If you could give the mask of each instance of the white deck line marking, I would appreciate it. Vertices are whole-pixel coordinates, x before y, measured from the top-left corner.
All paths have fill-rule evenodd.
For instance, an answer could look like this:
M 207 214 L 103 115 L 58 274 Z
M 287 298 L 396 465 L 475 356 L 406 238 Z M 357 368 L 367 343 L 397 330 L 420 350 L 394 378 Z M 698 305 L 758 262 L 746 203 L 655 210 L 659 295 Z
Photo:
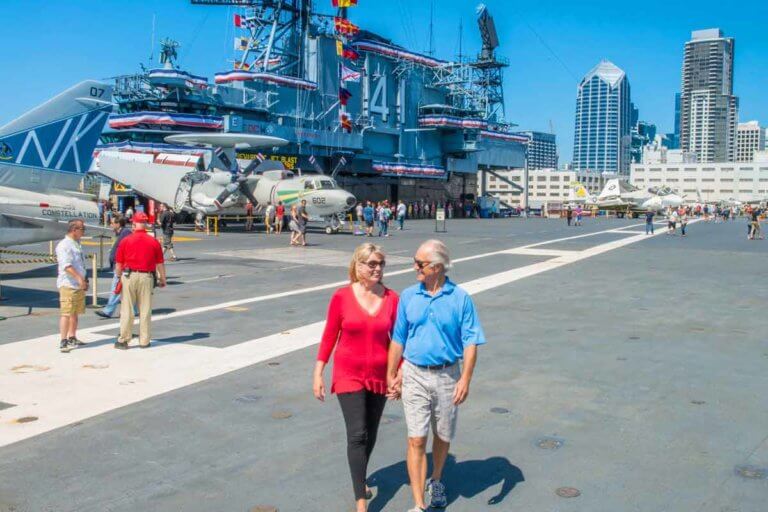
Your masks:
M 161 344 L 146 351 L 133 349 L 126 352 L 114 350 L 108 336 L 81 332 L 82 339 L 97 345 L 62 354 L 52 350 L 56 343 L 56 335 L 20 342 L 0 345 L 0 400 L 17 406 L 0 411 L 0 447 L 8 445 L 106 412 L 178 389 L 279 356 L 314 345 L 320 337 L 325 322 L 320 321 L 278 333 L 258 338 L 222 349 L 202 346 L 175 344 Z M 476 294 L 632 244 L 663 233 L 653 235 L 636 235 L 537 263 L 490 275 L 460 284 L 471 294 Z M 19 365 L 37 365 L 49 368 L 44 371 L 18 374 L 10 369 Z M 35 416 L 39 420 L 28 423 L 17 423 L 13 420 L 25 416 Z M 84 364 L 110 365 L 103 369 L 85 368 Z M 228 302 L 233 306 L 254 300 Z M 331 285 L 323 285 L 314 289 L 324 289 Z
M 557 257 L 571 255 L 580 251 L 557 250 L 529 248 L 518 248 L 506 251 L 506 254 L 519 255 L 540 256 L 544 256 Z
M 340 287 L 345 285 L 349 282 L 345 280 L 300 289 L 241 299 L 205 306 L 178 311 L 161 315 L 153 316 L 153 323 L 169 319 L 224 309 L 235 306 L 260 302 Z M 454 264 L 507 253 L 507 251 L 515 249 L 526 249 L 557 242 L 599 235 L 613 231 L 613 229 L 587 233 L 523 246 L 515 248 L 499 250 L 461 258 L 453 259 Z M 119 328 L 119 322 L 95 326 L 80 330 L 79 333 L 96 333 Z M 411 272 L 411 267 L 400 270 L 387 272 L 387 277 Z M 642 224 L 626 226 L 635 227 Z M 24 341 L 33 341 L 38 338 L 33 339 Z M 23 343 L 23 341 L 14 343 Z

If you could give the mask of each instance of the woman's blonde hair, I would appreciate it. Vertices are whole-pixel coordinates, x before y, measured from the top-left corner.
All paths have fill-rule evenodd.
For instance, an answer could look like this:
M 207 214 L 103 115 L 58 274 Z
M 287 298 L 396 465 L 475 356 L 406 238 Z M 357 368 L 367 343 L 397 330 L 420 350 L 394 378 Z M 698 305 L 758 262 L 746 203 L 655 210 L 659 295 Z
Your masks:
M 360 281 L 357 274 L 357 263 L 363 263 L 367 261 L 369 257 L 373 254 L 379 255 L 384 260 L 386 256 L 381 247 L 372 243 L 362 243 L 355 250 L 352 257 L 349 268 L 349 274 L 350 282 L 353 283 Z

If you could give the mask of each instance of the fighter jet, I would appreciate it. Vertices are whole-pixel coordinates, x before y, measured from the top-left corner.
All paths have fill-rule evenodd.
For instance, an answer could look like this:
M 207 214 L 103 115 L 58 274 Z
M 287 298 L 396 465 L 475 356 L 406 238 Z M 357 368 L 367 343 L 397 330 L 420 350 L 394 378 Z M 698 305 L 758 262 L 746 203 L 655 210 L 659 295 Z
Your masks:
M 650 210 L 663 211 L 669 207 L 676 208 L 683 204 L 683 198 L 668 187 L 652 187 L 644 190 L 618 179 L 610 179 L 596 199 L 589 205 L 594 204 L 601 210 L 613 210 L 621 214 L 626 214 L 636 218 L 640 213 Z
M 79 192 L 83 178 L 91 163 L 93 152 L 112 107 L 111 101 L 112 87 L 96 81 L 85 81 L 65 91 L 0 128 L 0 247 L 58 239 L 66 232 L 67 221 L 74 218 L 83 218 L 87 225 L 98 228 L 99 214 L 95 197 Z
M 279 162 L 270 160 L 254 160 L 242 169 L 236 158 L 236 149 L 275 147 L 287 144 L 286 140 L 270 136 L 227 133 L 191 133 L 167 136 L 164 140 L 170 144 L 184 144 L 189 149 L 180 151 L 176 145 L 174 149 L 160 147 L 147 151 L 126 150 L 121 148 L 105 149 L 99 152 L 93 170 L 115 181 L 128 185 L 141 194 L 172 206 L 175 210 L 211 216 L 244 215 L 249 200 L 257 209 L 280 202 L 288 208 L 302 200 L 307 200 L 307 212 L 311 221 L 323 221 L 327 233 L 337 232 L 343 224 L 343 214 L 357 202 L 353 195 L 339 188 L 333 178 L 323 175 L 296 176 Z

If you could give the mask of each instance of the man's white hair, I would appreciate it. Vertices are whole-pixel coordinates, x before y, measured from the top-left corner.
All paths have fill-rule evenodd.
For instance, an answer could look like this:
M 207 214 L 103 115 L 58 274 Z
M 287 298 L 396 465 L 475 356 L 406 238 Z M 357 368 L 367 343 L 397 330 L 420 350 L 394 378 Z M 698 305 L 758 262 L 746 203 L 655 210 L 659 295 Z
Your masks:
M 441 241 L 436 239 L 431 239 L 422 243 L 419 250 L 425 249 L 428 250 L 431 256 L 430 260 L 432 264 L 440 264 L 447 272 L 452 266 L 450 256 L 447 246 Z

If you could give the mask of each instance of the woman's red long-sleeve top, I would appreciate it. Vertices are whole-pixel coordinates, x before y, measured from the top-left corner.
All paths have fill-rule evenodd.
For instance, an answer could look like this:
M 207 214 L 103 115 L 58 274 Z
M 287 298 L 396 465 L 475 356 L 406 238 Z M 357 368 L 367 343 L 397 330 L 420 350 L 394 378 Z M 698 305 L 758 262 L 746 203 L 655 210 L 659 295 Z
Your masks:
M 358 303 L 351 285 L 337 290 L 332 297 L 329 306 L 326 324 L 318 352 L 318 360 L 327 363 L 335 349 L 331 393 L 345 393 L 358 391 L 365 389 L 378 394 L 387 394 L 386 376 L 388 349 L 397 314 L 398 296 L 396 292 L 386 288 L 380 308 L 372 315 Z

